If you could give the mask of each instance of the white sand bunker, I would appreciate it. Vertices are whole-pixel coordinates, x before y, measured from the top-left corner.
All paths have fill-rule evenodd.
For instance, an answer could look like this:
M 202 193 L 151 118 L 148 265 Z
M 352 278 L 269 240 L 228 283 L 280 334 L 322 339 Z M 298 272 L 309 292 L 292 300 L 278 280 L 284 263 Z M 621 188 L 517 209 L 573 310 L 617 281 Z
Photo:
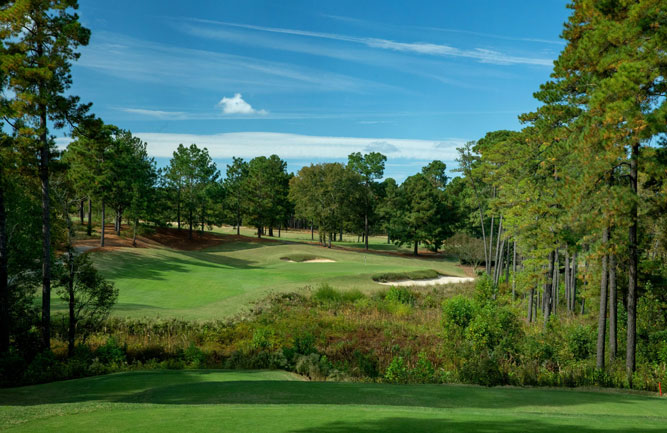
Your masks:
M 319 259 L 311 259 L 302 261 L 288 260 L 287 261 L 291 263 L 332 263 L 336 261 L 334 260 L 322 258 L 321 258 Z
M 328 258 L 319 257 L 310 255 L 295 255 L 293 256 L 281 257 L 281 260 L 291 263 L 332 263 L 336 261 Z
M 432 279 L 416 280 L 405 280 L 394 282 L 381 282 L 378 284 L 393 286 L 428 286 L 445 284 L 454 283 L 460 283 L 474 281 L 474 278 L 466 277 L 461 277 L 441 276 L 441 277 Z

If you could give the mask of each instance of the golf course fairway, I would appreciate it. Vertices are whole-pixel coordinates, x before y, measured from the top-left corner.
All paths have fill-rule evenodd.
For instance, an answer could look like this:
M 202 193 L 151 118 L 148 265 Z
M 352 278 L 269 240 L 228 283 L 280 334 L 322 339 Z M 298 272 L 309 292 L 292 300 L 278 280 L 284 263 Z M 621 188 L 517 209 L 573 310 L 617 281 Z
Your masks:
M 278 371 L 181 370 L 177 371 L 145 371 L 122 373 L 26 387 L 0 390 L 0 430 L 14 432 L 120 432 L 133 431 L 166 433 L 171 432 L 416 432 L 571 432 L 588 433 L 611 432 L 667 432 L 667 399 L 623 392 L 600 392 L 560 389 L 489 388 L 458 385 L 399 385 L 321 382 L 309 382 L 289 373 Z

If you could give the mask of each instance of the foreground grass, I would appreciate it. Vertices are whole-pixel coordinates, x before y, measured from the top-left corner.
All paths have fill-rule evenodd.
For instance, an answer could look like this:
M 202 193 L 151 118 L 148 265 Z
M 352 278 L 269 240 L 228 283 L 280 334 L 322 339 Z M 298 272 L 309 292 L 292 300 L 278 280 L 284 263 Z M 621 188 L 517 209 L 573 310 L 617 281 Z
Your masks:
M 277 371 L 240 372 L 191 370 L 187 371 L 158 371 L 125 373 L 0 391 L 0 429 L 15 432 L 103 432 L 130 431 L 153 432 L 207 432 L 211 431 L 242 432 L 256 431 L 269 432 L 503 432 L 531 431 L 536 432 L 667 432 L 667 401 L 651 396 L 623 393 L 540 389 L 490 388 L 444 385 L 401 385 L 313 382 L 302 382 L 297 376 Z
M 237 313 L 270 292 L 285 292 L 326 283 L 342 289 L 373 290 L 380 286 L 370 278 L 377 273 L 431 269 L 447 275 L 464 276 L 463 272 L 453 261 L 445 259 L 425 259 L 330 249 L 297 243 L 233 241 L 212 248 L 196 251 L 185 251 L 162 248 L 120 248 L 110 251 L 91 253 L 98 269 L 119 288 L 119 300 L 112 313 L 117 316 L 176 318 L 202 320 L 225 318 Z M 331 259 L 336 263 L 289 263 L 281 257 L 312 256 Z M 54 299 L 56 310 L 65 306 Z

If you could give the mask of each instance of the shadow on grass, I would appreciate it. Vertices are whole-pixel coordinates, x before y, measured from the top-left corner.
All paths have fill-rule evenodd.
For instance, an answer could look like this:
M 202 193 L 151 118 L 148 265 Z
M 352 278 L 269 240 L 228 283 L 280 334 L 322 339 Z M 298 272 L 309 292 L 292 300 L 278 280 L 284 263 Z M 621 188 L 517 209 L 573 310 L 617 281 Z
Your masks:
M 529 419 L 481 421 L 472 419 L 463 421 L 444 418 L 436 419 L 425 419 L 402 417 L 392 417 L 378 420 L 366 421 L 338 421 L 315 427 L 290 431 L 294 433 L 342 433 L 347 432 L 370 433 L 400 432 L 421 433 L 446 433 L 460 432 L 471 433 L 514 433 L 518 432 L 551 433 L 575 432 L 580 433 L 621 432 L 634 433 L 665 432 L 667 428 L 642 426 L 633 428 L 620 428 L 614 425 L 595 427 L 582 426 L 580 422 L 564 423 L 556 419 L 551 419 L 549 423 L 533 416 Z
M 596 413 L 595 406 L 602 407 L 607 404 L 640 405 L 647 403 L 647 398 L 630 394 L 511 388 L 486 388 L 473 386 L 447 385 L 401 385 L 267 380 L 260 378 L 256 380 L 205 381 L 205 371 L 190 372 L 183 371 L 166 373 L 144 372 L 104 376 L 60 383 L 47 384 L 40 387 L 24 387 L 0 393 L 0 405 L 25 406 L 49 403 L 67 403 L 89 401 L 103 401 L 127 403 L 147 403 L 168 405 L 243 404 L 266 404 L 283 405 L 298 404 L 321 405 L 352 405 L 441 408 L 509 409 L 523 407 L 547 408 L 568 407 L 580 405 L 594 405 L 586 409 L 588 413 Z
M 99 256 L 99 261 L 103 268 L 103 274 L 108 278 L 112 279 L 116 278 L 148 280 L 166 280 L 165 273 L 170 272 L 177 272 L 188 273 L 197 268 L 217 268 L 222 271 L 226 269 L 251 269 L 255 268 L 250 261 L 231 257 L 222 257 L 202 252 L 183 251 L 179 252 L 184 258 L 178 258 L 171 254 L 164 254 L 160 253 L 153 255 L 122 251 L 124 252 L 114 252 L 115 257 L 111 258 L 107 252 L 103 256 Z

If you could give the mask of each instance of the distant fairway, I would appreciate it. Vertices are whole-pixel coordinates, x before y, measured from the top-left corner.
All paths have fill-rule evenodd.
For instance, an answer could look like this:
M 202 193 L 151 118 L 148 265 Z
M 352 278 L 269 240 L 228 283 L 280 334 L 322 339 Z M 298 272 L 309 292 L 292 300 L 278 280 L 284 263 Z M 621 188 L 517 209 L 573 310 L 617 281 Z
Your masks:
M 326 283 L 338 288 L 381 289 L 380 285 L 372 281 L 371 276 L 376 273 L 434 269 L 445 275 L 466 276 L 455 262 L 444 259 L 417 259 L 409 257 L 339 250 L 291 242 L 254 242 L 250 238 L 246 241 L 229 241 L 208 249 L 191 251 L 175 250 L 162 247 L 148 248 L 116 248 L 110 251 L 91 252 L 98 269 L 120 289 L 118 302 L 113 311 L 113 315 L 135 317 L 176 317 L 186 319 L 208 319 L 228 317 L 271 292 L 283 292 Z M 332 259 L 335 263 L 293 263 L 280 259 L 292 255 L 309 255 Z M 63 304 L 58 301 L 54 308 L 62 310 Z
M 186 371 L 155 371 L 123 373 L 22 388 L 0 390 L 0 429 L 15 432 L 112 432 L 133 431 L 166 433 L 171 432 L 318 432 L 329 433 L 352 432 L 468 432 L 472 433 L 501 432 L 577 432 L 581 433 L 622 432 L 650 433 L 667 431 L 667 399 L 619 392 L 590 392 L 565 390 L 503 388 L 445 385 L 384 385 L 380 384 L 305 382 L 286 372 Z

